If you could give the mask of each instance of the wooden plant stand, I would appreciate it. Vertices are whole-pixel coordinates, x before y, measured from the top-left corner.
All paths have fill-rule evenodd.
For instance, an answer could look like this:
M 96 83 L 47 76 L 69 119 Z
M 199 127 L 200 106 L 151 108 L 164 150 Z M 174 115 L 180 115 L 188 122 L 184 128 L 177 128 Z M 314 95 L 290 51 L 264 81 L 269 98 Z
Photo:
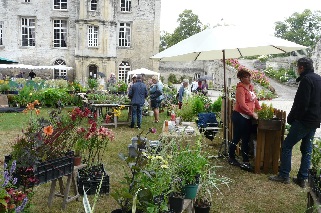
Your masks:
M 66 207 L 67 203 L 72 202 L 70 201 L 77 200 L 78 202 L 78 198 L 80 195 L 78 191 L 77 182 L 76 178 L 78 174 L 78 170 L 85 167 L 86 165 L 87 164 L 82 164 L 78 166 L 74 166 L 73 172 L 71 174 L 67 175 L 67 181 L 65 187 L 64 185 L 62 177 L 58 178 L 58 179 L 52 180 L 49 197 L 48 200 L 48 206 L 51 207 L 54 196 L 61 197 L 63 198 L 62 209 L 64 210 Z M 59 184 L 59 192 L 55 192 L 55 189 L 57 180 L 58 180 Z M 74 193 L 74 196 L 69 196 L 71 185 Z

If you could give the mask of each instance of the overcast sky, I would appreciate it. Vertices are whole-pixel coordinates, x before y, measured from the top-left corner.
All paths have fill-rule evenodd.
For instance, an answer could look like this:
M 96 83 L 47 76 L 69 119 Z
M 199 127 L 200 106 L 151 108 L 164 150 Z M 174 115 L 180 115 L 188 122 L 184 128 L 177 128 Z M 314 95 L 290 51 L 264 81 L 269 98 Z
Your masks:
M 310 9 L 311 11 L 320 10 L 321 12 L 321 0 L 265 0 L 267 1 L 259 0 L 161 0 L 161 31 L 166 31 L 170 33 L 178 26 L 177 20 L 179 14 L 183 12 L 186 9 L 190 9 L 195 14 L 199 16 L 200 21 L 204 24 L 210 24 L 212 27 L 222 19 L 229 25 L 247 25 L 269 34 L 274 34 L 274 23 L 278 21 L 283 21 L 294 13 L 296 12 L 301 13 L 306 9 Z

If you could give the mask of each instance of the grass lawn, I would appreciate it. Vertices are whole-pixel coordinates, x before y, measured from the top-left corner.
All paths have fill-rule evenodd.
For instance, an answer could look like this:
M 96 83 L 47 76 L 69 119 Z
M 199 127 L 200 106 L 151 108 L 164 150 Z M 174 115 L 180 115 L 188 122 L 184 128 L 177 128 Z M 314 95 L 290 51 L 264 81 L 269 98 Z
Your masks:
M 226 159 L 220 158 L 211 158 L 213 165 L 219 166 L 216 173 L 230 178 L 233 180 L 228 187 L 224 186 L 218 191 L 213 191 L 214 202 L 210 212 L 273 212 L 277 213 L 284 212 L 305 212 L 307 201 L 307 189 L 303 189 L 293 184 L 280 184 L 268 181 L 268 175 L 264 174 L 253 174 L 232 166 L 228 164 Z M 116 129 L 112 128 L 115 133 L 115 140 L 109 143 L 106 158 L 104 162 L 105 168 L 110 176 L 111 191 L 118 186 L 117 182 L 123 177 L 127 167 L 123 161 L 117 156 L 121 152 L 127 154 L 128 150 L 127 146 L 131 142 L 131 138 L 137 135 L 141 130 L 136 129 L 132 129 L 127 126 L 121 126 Z M 22 113 L 0 113 L 0 151 L 3 157 L 10 153 L 10 145 L 18 134 L 21 134 L 21 129 L 25 126 L 28 120 L 28 116 Z M 47 205 L 50 187 L 50 182 L 36 187 L 34 190 L 35 194 L 32 200 L 33 207 L 32 212 L 36 213 L 57 212 L 84 212 L 82 202 L 82 198 L 78 201 L 74 201 L 68 204 L 65 211 L 61 210 L 62 199 L 58 197 L 54 198 L 52 207 L 49 209 Z M 108 213 L 117 208 L 117 204 L 110 195 L 101 195 L 96 205 L 95 212 L 104 212 Z M 142 129 L 146 131 L 150 127 L 156 127 L 157 133 L 148 135 L 148 139 L 158 139 L 158 136 L 161 131 L 163 121 L 167 118 L 166 113 L 161 113 L 161 122 L 155 124 L 152 117 L 143 117 Z M 211 155 L 217 155 L 222 139 L 222 133 L 218 133 L 214 141 L 205 140 L 204 146 Z M 293 152 L 291 176 L 295 176 L 300 162 L 299 144 L 297 144 Z M 93 196 L 89 196 L 90 203 L 93 203 Z

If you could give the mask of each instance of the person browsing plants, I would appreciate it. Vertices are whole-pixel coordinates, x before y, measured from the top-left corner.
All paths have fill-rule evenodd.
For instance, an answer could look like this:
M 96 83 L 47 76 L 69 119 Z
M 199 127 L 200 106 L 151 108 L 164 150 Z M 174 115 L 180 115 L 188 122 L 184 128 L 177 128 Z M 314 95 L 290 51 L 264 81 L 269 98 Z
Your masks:
M 308 177 L 308 172 L 311 162 L 312 146 L 312 142 L 317 128 L 320 128 L 321 116 L 321 78 L 318 74 L 314 73 L 313 61 L 309 58 L 304 57 L 299 59 L 297 62 L 297 72 L 300 76 L 295 80 L 300 83 L 296 93 L 292 107 L 287 117 L 287 123 L 291 125 L 289 132 L 281 147 L 281 162 L 278 175 L 269 177 L 269 180 L 286 184 L 290 183 L 289 174 L 291 170 L 291 164 L 292 150 L 295 144 L 302 140 L 300 148 L 301 154 L 302 154 L 300 167 L 298 172 L 297 177 L 293 178 L 293 182 L 303 188 L 305 188 L 305 183 Z
M 152 79 L 152 84 L 150 88 L 150 95 L 151 103 L 151 107 L 154 112 L 154 115 L 155 123 L 158 123 L 159 121 L 159 110 L 161 103 L 161 102 L 163 98 L 162 92 L 163 88 L 163 84 L 159 81 L 158 80 L 158 76 L 153 76 Z
M 261 108 L 254 92 L 254 87 L 251 83 L 251 73 L 245 68 L 241 67 L 238 72 L 237 76 L 240 80 L 236 87 L 236 94 L 235 96 L 236 100 L 232 115 L 233 127 L 233 138 L 232 142 L 229 146 L 229 156 L 228 163 L 234 166 L 239 166 L 243 169 L 247 170 L 251 170 L 251 166 L 249 162 L 249 142 L 251 133 L 253 128 L 251 118 L 258 120 L 258 116 L 255 110 L 260 110 Z M 237 161 L 235 157 L 236 146 L 239 142 L 242 138 L 242 143 L 241 147 L 243 162 L 242 164 Z
M 178 96 L 178 105 L 180 110 L 182 107 L 183 97 L 186 96 L 188 84 L 188 82 L 189 84 L 188 79 L 184 79 L 180 88 L 179 87 Z
M 145 84 L 142 81 L 142 77 L 141 75 L 137 75 L 137 81 L 131 87 L 128 93 L 128 96 L 131 100 L 132 110 L 131 108 L 132 113 L 131 118 L 132 116 L 132 119 L 130 127 L 133 128 L 135 127 L 136 119 L 137 121 L 137 127 L 139 128 L 141 127 L 142 117 L 142 108 L 148 95 L 147 89 Z

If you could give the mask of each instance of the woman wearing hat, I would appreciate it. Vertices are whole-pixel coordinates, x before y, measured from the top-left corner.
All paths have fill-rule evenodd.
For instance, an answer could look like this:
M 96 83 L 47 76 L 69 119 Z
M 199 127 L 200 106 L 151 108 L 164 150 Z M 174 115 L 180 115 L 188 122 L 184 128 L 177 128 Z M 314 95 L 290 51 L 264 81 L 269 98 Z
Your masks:
M 249 162 L 249 155 L 248 157 L 249 149 L 249 143 L 250 137 L 252 130 L 252 123 L 251 118 L 258 119 L 257 113 L 253 110 L 260 110 L 261 108 L 254 92 L 254 87 L 251 83 L 251 74 L 246 68 L 242 68 L 238 71 L 237 76 L 240 80 L 236 87 L 236 100 L 232 115 L 233 127 L 233 138 L 232 142 L 229 146 L 229 164 L 236 166 L 240 166 L 247 170 L 251 169 Z M 242 151 L 243 164 L 240 164 L 235 158 L 236 145 L 239 143 L 240 139 L 242 139 L 241 151 Z

